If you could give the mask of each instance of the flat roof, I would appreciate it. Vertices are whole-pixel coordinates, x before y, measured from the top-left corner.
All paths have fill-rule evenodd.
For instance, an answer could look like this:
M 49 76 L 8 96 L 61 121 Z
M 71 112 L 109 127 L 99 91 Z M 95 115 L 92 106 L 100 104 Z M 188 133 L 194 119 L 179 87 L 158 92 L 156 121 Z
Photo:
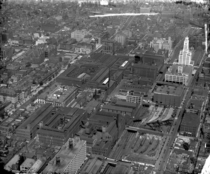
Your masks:
M 21 167 L 26 167 L 31 168 L 36 161 L 35 160 L 30 158 L 26 158 L 26 159 L 21 165 Z
M 48 164 L 46 168 L 44 169 L 44 173 L 48 172 L 50 173 L 55 172 L 60 173 L 64 173 L 64 171 L 68 165 L 69 165 L 72 160 L 73 159 L 80 153 L 81 147 L 82 149 L 84 145 L 85 147 L 86 141 L 82 140 L 75 140 L 77 139 L 73 140 L 75 144 L 74 145 L 74 149 L 72 150 L 68 148 L 69 141 L 68 141 L 63 145 L 61 149 L 55 156 Z M 60 166 L 54 164 L 55 162 L 56 157 L 60 157 L 60 161 L 61 165 L 58 165 Z
M 166 94 L 170 95 L 179 96 L 183 95 L 183 93 L 184 89 L 182 87 L 178 86 L 179 87 L 165 85 L 163 86 L 158 86 L 154 92 L 154 93 L 159 94 Z
M 54 91 L 51 91 L 51 93 L 47 95 L 47 100 L 50 101 L 62 102 L 66 100 L 66 98 L 68 98 L 77 88 L 73 86 L 65 86 L 63 89 L 61 86 L 57 86 Z M 49 90 L 48 92 L 50 92 Z
M 181 123 L 182 127 L 184 125 L 194 127 L 199 127 L 200 121 L 200 116 L 196 114 L 192 113 L 185 113 L 183 117 L 183 119 Z
M 180 75 L 182 74 L 178 73 L 178 68 L 179 66 L 183 67 L 183 74 L 188 74 L 186 75 L 192 74 L 193 70 L 193 66 L 189 65 L 183 65 L 173 64 L 170 68 L 171 71 L 169 71 L 169 68 L 166 73 L 167 74 L 171 74 L 175 75 L 175 74 Z
M 109 105 L 104 105 L 102 109 L 102 110 L 105 109 L 116 110 L 124 112 L 131 112 L 129 113 L 133 112 L 133 109 L 129 108 L 122 107 L 116 106 L 115 106 L 108 104 Z
M 116 105 L 126 107 L 130 108 L 128 107 L 132 108 L 136 108 L 137 104 L 135 103 L 128 102 L 124 101 L 119 101 L 119 99 L 116 103 Z
M 41 122 L 46 115 L 50 112 L 51 112 L 53 108 L 51 104 L 46 104 L 44 105 L 36 111 L 28 118 L 17 128 L 20 129 L 26 129 L 28 124 L 29 125 L 31 126 L 31 129 L 36 125 Z

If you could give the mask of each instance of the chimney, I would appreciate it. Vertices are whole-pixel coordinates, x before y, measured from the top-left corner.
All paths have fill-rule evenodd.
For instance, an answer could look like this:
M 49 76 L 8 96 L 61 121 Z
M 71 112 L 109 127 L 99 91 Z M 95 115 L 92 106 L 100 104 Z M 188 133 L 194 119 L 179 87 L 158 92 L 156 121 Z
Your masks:
M 73 139 L 69 139 L 69 144 L 68 145 L 70 150 L 71 148 L 71 151 L 74 147 L 74 143 Z
M 60 165 L 61 162 L 60 157 L 57 156 L 55 160 L 55 165 L 58 165 L 56 166 Z
M 106 126 L 102 126 L 102 132 L 105 133 L 107 128 Z

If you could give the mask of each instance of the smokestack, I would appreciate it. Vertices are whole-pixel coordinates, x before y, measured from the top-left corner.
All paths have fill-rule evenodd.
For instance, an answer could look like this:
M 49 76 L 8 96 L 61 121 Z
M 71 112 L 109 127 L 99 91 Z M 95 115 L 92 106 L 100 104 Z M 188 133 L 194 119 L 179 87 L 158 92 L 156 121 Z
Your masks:
M 56 162 L 55 160 L 56 165 L 60 165 L 61 161 L 60 162 L 60 157 L 56 157 Z
M 73 149 L 74 145 L 73 144 L 73 140 L 71 138 L 69 141 L 69 149 Z

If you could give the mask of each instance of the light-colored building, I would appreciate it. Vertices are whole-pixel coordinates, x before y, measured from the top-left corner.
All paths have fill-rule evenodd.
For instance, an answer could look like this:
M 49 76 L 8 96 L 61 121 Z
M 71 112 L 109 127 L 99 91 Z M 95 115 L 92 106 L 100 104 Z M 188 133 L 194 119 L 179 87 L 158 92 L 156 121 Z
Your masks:
M 181 50 L 179 55 L 178 62 L 174 62 L 172 66 L 169 67 L 165 75 L 165 81 L 181 83 L 185 85 L 188 85 L 191 79 L 193 72 L 193 67 L 194 63 L 192 60 L 192 53 L 189 49 L 189 39 L 190 38 L 186 37 L 184 43 L 183 50 Z
M 125 45 L 127 37 L 126 36 L 124 33 L 119 33 L 115 36 L 114 40 L 119 43 L 123 46 Z
M 86 30 L 84 29 L 82 30 L 76 30 L 71 33 L 71 38 L 72 38 L 78 41 L 78 42 L 84 40 L 82 39 L 86 38 L 84 37 L 90 33 Z
M 72 100 L 74 98 L 77 91 L 77 88 L 72 86 L 62 86 L 56 83 L 54 83 L 54 84 L 41 94 L 38 96 L 36 102 L 41 104 L 50 103 L 54 106 L 58 106 L 63 107 L 67 106 Z
M 77 44 L 75 47 L 75 53 L 80 54 L 90 54 L 93 50 L 93 48 L 94 50 L 93 45 L 85 43 L 79 43 L 81 44 Z
M 210 154 L 209 156 L 206 160 L 202 170 L 201 174 L 210 174 Z
M 186 85 L 188 85 L 192 76 L 193 68 L 193 66 L 184 66 L 172 65 L 168 70 L 165 75 L 165 81 L 171 82 L 175 82 L 180 83 Z
M 132 32 L 129 30 L 125 30 L 121 32 L 126 35 L 127 38 L 131 38 L 132 36 Z
M 160 49 L 164 49 L 170 51 L 172 50 L 172 43 L 173 43 L 170 36 L 168 39 L 168 40 L 164 38 L 160 38 L 160 39 L 156 37 L 150 42 L 150 47 L 154 48 L 156 52 L 157 51 Z
M 43 166 L 44 162 L 42 160 L 38 159 L 33 165 L 30 169 L 30 170 L 27 171 L 27 174 L 32 174 L 33 172 L 33 174 L 37 173 L 42 166 Z
M 33 159 L 27 158 L 20 166 L 20 171 L 25 173 L 26 172 L 32 167 L 35 162 L 35 160 Z
M 48 164 L 48 166 L 44 169 L 43 173 L 46 174 L 54 172 L 58 173 L 62 173 L 75 174 L 80 168 L 84 162 L 86 158 L 86 141 L 82 140 L 81 141 L 79 137 L 72 138 L 70 138 L 67 142 L 56 155 Z

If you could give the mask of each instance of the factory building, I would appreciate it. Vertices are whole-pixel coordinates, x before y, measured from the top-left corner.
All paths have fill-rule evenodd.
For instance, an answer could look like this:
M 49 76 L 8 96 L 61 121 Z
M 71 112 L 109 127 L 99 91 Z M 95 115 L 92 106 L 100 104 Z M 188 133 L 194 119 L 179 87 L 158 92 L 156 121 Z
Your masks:
M 73 86 L 63 86 L 56 83 L 53 84 L 53 85 L 46 89 L 43 93 L 38 96 L 36 101 L 34 102 L 42 104 L 49 103 L 56 107 L 66 107 L 76 96 L 77 92 L 77 88 Z
M 74 135 L 79 131 L 81 123 L 81 121 L 86 119 L 86 114 L 84 110 L 75 108 L 61 108 L 64 110 L 57 110 L 57 112 L 47 114 L 51 117 L 45 122 L 41 123 L 41 127 L 42 128 L 37 131 L 37 137 L 38 141 L 39 141 L 46 144 L 51 144 L 56 146 L 60 146 L 64 144 L 67 140 L 70 137 Z
M 154 102 L 156 102 L 156 103 L 165 105 L 170 106 L 174 106 L 179 107 L 181 103 L 182 99 L 184 95 L 184 89 L 181 87 L 168 86 L 164 85 L 166 86 L 157 86 L 157 87 L 154 92 Z
M 184 43 L 183 50 L 181 50 L 179 55 L 178 62 L 174 62 L 172 66 L 170 66 L 165 74 L 165 81 L 180 83 L 186 85 L 188 85 L 189 84 L 192 77 L 194 61 L 193 63 L 192 58 L 192 53 L 189 49 L 189 39 L 190 38 L 186 37 Z
M 196 136 L 200 122 L 200 118 L 199 115 L 192 113 L 185 113 L 182 120 L 180 127 L 180 130 L 179 131 L 181 135 L 192 137 L 196 137 Z
M 158 65 L 152 65 L 139 63 L 137 64 L 133 64 L 132 67 L 132 74 L 133 74 L 139 77 L 144 77 L 152 79 L 155 79 L 158 73 L 160 67 L 156 66 Z
M 91 153 L 98 155 L 103 155 L 107 157 L 111 151 L 113 147 L 113 146 L 120 135 L 120 133 L 124 130 L 125 126 L 125 122 L 124 117 L 121 116 L 117 114 L 104 112 L 103 111 L 95 114 L 91 116 L 83 129 L 82 129 L 77 133 L 80 137 L 82 139 L 86 141 L 88 146 L 87 150 Z
M 43 172 L 44 174 L 56 172 L 57 173 L 64 173 L 73 174 L 77 173 L 77 172 L 83 164 L 86 158 L 86 141 L 82 140 L 81 141 L 79 137 L 73 137 L 75 138 L 70 138 L 62 147 L 60 150 L 53 159 L 49 162 L 47 166 L 44 170 Z
M 58 145 L 63 145 L 69 137 L 70 136 L 74 135 L 79 129 L 80 123 L 81 125 L 81 120 L 86 119 L 86 114 L 84 110 L 73 108 L 69 108 L 63 107 L 55 108 L 50 104 L 45 104 L 40 108 L 36 111 L 19 126 L 16 130 L 16 136 L 22 139 L 30 140 L 34 138 L 35 137 L 37 137 L 37 141 L 44 143 L 55 145 L 60 146 Z

